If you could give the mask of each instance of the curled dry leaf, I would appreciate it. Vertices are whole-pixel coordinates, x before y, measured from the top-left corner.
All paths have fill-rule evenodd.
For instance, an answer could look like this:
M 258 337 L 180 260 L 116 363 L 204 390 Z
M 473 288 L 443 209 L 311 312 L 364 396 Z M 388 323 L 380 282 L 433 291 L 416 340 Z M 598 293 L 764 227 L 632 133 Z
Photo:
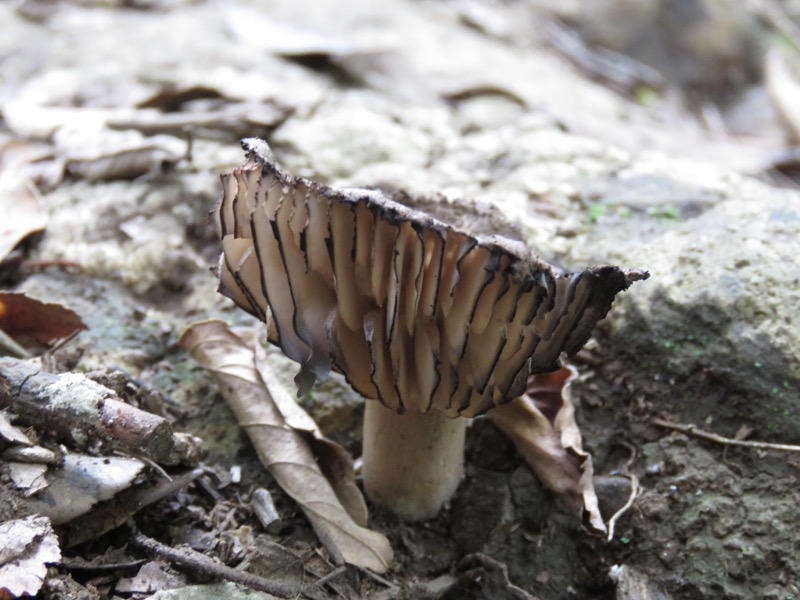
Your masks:
M 308 415 L 300 417 L 302 410 L 297 406 L 283 414 L 280 408 L 286 406 L 287 391 L 277 392 L 278 384 L 268 370 L 263 377 L 257 368 L 254 349 L 219 321 L 195 323 L 181 336 L 180 345 L 189 350 L 198 362 L 213 373 L 219 382 L 222 392 L 239 422 L 246 430 L 263 464 L 268 468 L 279 484 L 302 508 L 322 542 L 336 561 L 384 572 L 392 560 L 392 552 L 387 539 L 381 534 L 362 526 L 365 516 L 358 508 L 352 516 L 342 502 L 347 500 L 347 494 L 337 493 L 336 487 L 325 476 L 308 442 Z M 301 430 L 294 429 L 290 424 L 302 420 Z M 312 437 L 322 437 L 313 432 Z
M 61 560 L 61 553 L 56 536 L 47 517 L 39 516 L 31 516 L 23 519 L 12 520 L 0 523 L 0 539 L 2 543 L 0 550 L 0 597 L 31 596 L 35 596 L 41 587 L 47 572 L 47 565 Z
M 54 137 L 56 152 L 65 162 L 67 172 L 73 175 L 92 182 L 119 179 L 133 179 L 140 176 L 155 173 L 165 165 L 175 163 L 186 154 L 187 144 L 184 140 L 168 135 L 146 136 L 137 131 L 117 131 L 98 126 L 97 128 L 61 128 Z
M 56 341 L 67 338 L 79 331 L 88 328 L 77 313 L 59 304 L 45 303 L 20 293 L 0 292 L 0 329 L 26 349 L 33 350 L 50 347 Z
M 593 482 L 593 469 L 591 455 L 583 451 L 581 436 L 574 414 L 574 407 L 570 398 L 570 383 L 576 374 L 572 367 L 566 366 L 552 373 L 534 375 L 529 378 L 526 393 L 507 404 L 495 407 L 487 415 L 513 442 L 531 468 L 543 483 L 561 497 L 570 506 L 582 512 L 584 524 L 597 533 L 605 534 L 606 528 L 600 513 Z
M 337 497 L 353 520 L 362 527 L 367 525 L 368 517 L 368 509 L 362 493 L 356 483 L 352 457 L 341 445 L 324 436 L 314 421 L 297 403 L 287 390 L 278 380 L 274 371 L 267 362 L 267 354 L 263 345 L 254 343 L 256 367 L 267 391 L 287 424 L 292 429 L 305 434 L 323 474 L 332 486 Z
M 215 109 L 164 113 L 153 109 L 141 109 L 129 117 L 109 120 L 109 126 L 113 129 L 134 129 L 146 135 L 166 134 L 179 135 L 198 129 L 222 130 L 237 133 L 245 132 L 255 127 L 276 126 L 290 114 L 291 110 L 273 103 L 237 102 L 224 104 L 221 108 Z

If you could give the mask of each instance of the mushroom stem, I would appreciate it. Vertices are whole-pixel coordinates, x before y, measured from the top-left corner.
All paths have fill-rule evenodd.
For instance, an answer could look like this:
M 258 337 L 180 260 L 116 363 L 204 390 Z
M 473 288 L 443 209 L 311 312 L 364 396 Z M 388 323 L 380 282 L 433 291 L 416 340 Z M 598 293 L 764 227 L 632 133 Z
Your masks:
M 366 494 L 373 503 L 386 507 L 403 519 L 410 521 L 416 521 L 434 518 L 444 503 L 450 499 L 458 486 L 463 473 L 466 418 L 450 419 L 435 409 L 424 413 L 409 412 L 401 415 L 385 407 L 379 401 L 367 401 L 366 406 L 363 437 L 363 475 Z

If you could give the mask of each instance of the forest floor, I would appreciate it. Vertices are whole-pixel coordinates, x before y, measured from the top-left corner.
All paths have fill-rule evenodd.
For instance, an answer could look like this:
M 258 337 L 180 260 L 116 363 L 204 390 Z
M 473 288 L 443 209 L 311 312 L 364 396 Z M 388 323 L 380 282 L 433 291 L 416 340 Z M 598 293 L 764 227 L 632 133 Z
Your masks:
M 131 404 L 156 412 L 203 447 L 200 463 L 189 453 L 175 464 L 145 459 L 122 485 L 117 503 L 99 493 L 76 521 L 57 523 L 61 559 L 48 559 L 42 598 L 270 598 L 270 594 L 219 581 L 230 575 L 146 546 L 142 539 L 193 551 L 277 584 L 273 594 L 315 598 L 636 599 L 800 599 L 800 462 L 792 444 L 800 443 L 799 289 L 800 197 L 796 189 L 799 118 L 784 102 L 800 85 L 774 59 L 781 37 L 792 36 L 792 3 L 767 3 L 773 12 L 749 15 L 736 3 L 688 1 L 689 15 L 671 14 L 665 2 L 648 2 L 650 13 L 599 8 L 581 12 L 580 3 L 392 0 L 379 3 L 249 1 L 47 2 L 40 0 L 0 4 L 0 190 L 0 211 L 10 221 L 1 235 L 3 290 L 70 308 L 87 328 L 44 356 L 43 371 L 84 374 Z M 453 500 L 435 520 L 411 525 L 371 507 L 369 527 L 387 537 L 395 556 L 386 572 L 338 565 L 298 506 L 266 470 L 221 394 L 219 382 L 177 343 L 191 323 L 215 318 L 245 329 L 257 323 L 215 290 L 219 242 L 206 219 L 220 192 L 219 175 L 243 161 L 240 137 L 264 137 L 285 170 L 333 185 L 366 186 L 496 204 L 542 258 L 567 269 L 605 263 L 648 269 L 652 278 L 625 292 L 573 363 L 579 374 L 571 389 L 586 450 L 594 455 L 595 485 L 606 520 L 631 498 L 633 504 L 615 524 L 612 540 L 590 534 L 572 511 L 540 483 L 511 443 L 488 419 L 476 418 L 468 430 L 465 478 Z M 299 401 L 326 435 L 359 457 L 363 401 L 334 376 Z M 75 440 L 25 422 L 13 406 L 6 406 L 7 425 L 40 445 L 69 453 Z M 1 455 L 3 499 L 21 497 L 17 461 Z M 256 489 L 268 490 L 281 517 L 268 527 L 258 520 L 253 505 Z M 292 390 L 295 365 L 273 350 L 268 358 L 287 390 Z M 83 446 L 85 455 L 137 457 L 136 451 Z M 19 322 L 6 316 L 12 299 L 2 296 L 0 326 L 10 335 Z M 30 306 L 24 314 L 32 321 L 63 318 Z M 0 451 L 22 442 L 0 426 Z M 0 586 L 9 582 L 8 560 L 0 553 Z M 746 445 L 751 441 L 783 443 L 783 450 Z M 80 533 L 93 522 L 104 524 L 94 536 Z M 27 514 L 7 509 L 6 524 Z M 696 430 L 721 436 L 715 440 L 696 437 Z

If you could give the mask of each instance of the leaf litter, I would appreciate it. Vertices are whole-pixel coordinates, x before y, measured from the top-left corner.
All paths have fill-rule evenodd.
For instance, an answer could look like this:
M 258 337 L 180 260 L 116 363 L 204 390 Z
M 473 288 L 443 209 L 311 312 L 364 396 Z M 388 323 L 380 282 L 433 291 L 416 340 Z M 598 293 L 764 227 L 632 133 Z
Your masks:
M 552 107 L 556 106 L 560 109 L 556 113 L 570 116 L 568 123 L 572 125 L 578 119 L 572 115 L 590 115 L 591 120 L 594 120 L 600 124 L 604 132 L 614 132 L 617 137 L 626 136 L 637 129 L 628 125 L 621 127 L 608 127 L 607 122 L 612 120 L 603 118 L 602 105 L 600 110 L 601 118 L 597 118 L 595 111 L 577 110 L 571 104 L 570 98 L 581 99 L 588 97 L 590 103 L 595 100 L 595 96 L 591 94 L 571 94 L 569 99 L 565 97 L 558 88 L 554 91 L 551 86 L 551 82 L 546 69 L 541 77 L 530 78 L 526 76 L 527 70 L 519 68 L 519 74 L 513 72 L 519 67 L 524 66 L 509 60 L 505 62 L 509 65 L 508 73 L 512 73 L 523 82 L 534 82 L 522 90 L 530 105 L 539 106 L 538 97 L 533 93 L 547 94 L 548 98 L 543 103 L 545 107 Z M 428 64 L 433 65 L 438 71 L 437 81 L 441 79 L 448 89 L 453 87 L 460 88 L 454 83 L 462 83 L 461 87 L 465 87 L 461 81 L 464 77 L 462 73 L 466 72 L 470 75 L 466 79 L 466 83 L 472 82 L 473 78 L 479 79 L 485 76 L 479 67 L 482 64 L 492 64 L 492 60 L 474 61 L 475 53 L 462 51 L 463 45 L 452 45 L 453 41 L 457 43 L 459 39 L 457 36 L 455 40 L 447 39 L 451 49 L 449 53 L 454 57 L 447 57 L 442 53 L 431 52 L 431 44 L 419 43 L 403 44 L 411 50 L 419 49 L 413 56 L 418 56 Z M 237 86 L 241 89 L 252 85 L 256 89 L 262 89 L 269 88 L 277 90 L 280 95 L 292 94 L 296 96 L 314 97 L 315 95 L 322 96 L 323 92 L 327 92 L 327 86 L 320 84 L 314 79 L 307 77 L 302 80 L 307 83 L 307 89 L 302 94 L 297 91 L 296 77 L 290 81 L 283 78 L 280 85 L 272 85 L 273 73 L 267 74 L 264 68 L 253 69 L 244 63 L 228 70 L 228 76 L 221 78 L 225 80 L 225 85 L 220 88 Z M 113 56 L 108 62 L 114 66 L 114 76 L 117 81 L 118 90 L 110 102 L 114 104 L 120 101 L 128 100 L 131 94 L 130 84 L 154 78 L 163 77 L 162 73 L 167 73 L 170 81 L 174 81 L 185 75 L 190 69 L 178 69 L 178 73 L 164 69 L 158 64 L 148 64 L 143 60 L 144 66 L 139 72 L 132 73 L 117 57 Z M 190 127 L 195 126 L 203 127 L 202 119 L 198 117 L 195 121 L 181 122 L 181 119 L 176 119 L 179 123 L 178 127 L 172 120 L 170 113 L 165 111 L 158 114 L 156 120 L 157 124 L 154 129 L 150 131 L 151 123 L 144 118 L 151 114 L 144 111 L 138 111 L 132 116 L 128 113 L 116 115 L 114 118 L 121 127 L 125 128 L 129 126 L 134 129 L 138 129 L 147 134 L 164 132 L 179 135 L 179 127 L 186 126 Z M 70 13 L 74 7 L 67 3 L 53 11 L 47 2 L 42 3 L 46 7 L 46 11 L 41 15 L 40 20 L 45 21 L 49 20 L 63 29 L 59 32 L 41 31 L 54 40 L 63 39 L 63 33 L 66 29 L 69 34 L 70 27 L 74 29 L 77 21 L 74 17 L 70 19 Z M 165 9 L 156 13 L 156 19 L 164 24 L 164 29 L 175 28 L 176 39 L 182 30 L 177 26 L 177 16 L 186 23 L 186 27 L 191 27 L 195 34 L 197 26 L 197 21 L 187 18 L 177 10 L 171 12 L 165 8 L 170 4 L 176 6 L 180 3 L 158 2 L 135 2 L 137 8 L 144 6 L 153 6 Z M 81 91 L 85 98 L 88 98 L 90 104 L 98 98 L 108 99 L 109 90 L 86 89 Z M 200 76 L 197 80 L 210 81 L 220 79 L 220 71 L 206 68 L 196 69 L 195 70 Z M 340 41 L 333 39 L 327 47 L 317 48 L 309 47 L 299 49 L 300 53 L 314 51 L 334 54 L 339 50 L 336 45 Z M 439 60 L 462 57 L 461 63 L 468 66 L 466 70 L 462 68 L 452 68 L 452 64 L 448 64 L 448 69 L 441 68 Z M 198 54 L 195 47 L 182 48 L 182 56 L 186 62 L 191 61 L 193 55 Z M 512 54 L 527 61 L 524 53 L 520 53 L 519 48 L 509 44 L 508 51 L 510 59 L 516 58 Z M 518 19 L 519 25 L 518 29 L 523 32 L 525 36 L 530 36 L 531 32 L 528 23 L 528 19 Z M 419 33 L 415 38 L 425 43 L 428 29 L 424 28 L 429 24 L 420 22 Z M 159 48 L 158 53 L 166 56 L 170 55 L 169 51 L 165 51 L 169 46 L 171 36 L 161 36 L 164 43 L 164 49 Z M 144 45 L 133 42 L 124 44 L 115 43 L 115 46 L 123 48 L 125 53 L 133 54 L 126 50 L 131 47 L 140 47 Z M 92 39 L 92 44 L 96 44 L 98 40 L 97 32 L 92 30 L 90 24 L 89 35 L 82 35 L 86 39 Z M 404 80 L 397 79 L 403 89 L 410 87 L 415 78 L 409 77 Z M 688 145 L 700 148 L 699 154 L 708 155 L 705 144 L 693 144 Z M 82 86 L 85 82 L 88 69 L 81 67 L 81 75 L 80 80 Z M 676 135 L 682 147 L 686 147 L 684 135 L 679 131 Z M 228 597 L 230 590 L 216 592 L 216 597 Z M 22 12 L 26 6 L 36 5 L 36 2 L 23 2 L 19 11 Z M 72 60 L 80 61 L 81 51 L 74 53 Z M 226 48 L 231 49 L 235 57 L 234 40 L 228 40 L 232 42 Z M 566 474 L 564 480 L 574 482 L 574 475 Z M 554 62 L 553 68 L 563 71 L 562 64 Z M 129 30 L 150 31 L 150 27 L 133 28 Z M 108 5 L 118 7 L 127 3 L 113 2 Z M 674 124 L 671 119 L 666 123 L 671 132 Z M 301 15 L 308 20 L 317 18 L 313 15 Z M 39 47 L 36 42 L 41 38 L 31 37 L 35 41 L 30 45 Z M 303 103 L 287 102 L 286 106 L 295 106 Z M 505 73 L 498 73 L 497 80 L 503 80 Z M 123 32 L 118 30 L 113 33 L 115 39 Z M 346 55 L 349 59 L 358 58 L 357 54 Z M 385 10 L 387 15 L 393 14 L 388 7 L 380 10 Z M 212 47 L 217 40 L 210 40 L 207 46 Z M 548 548 L 544 548 L 544 552 L 536 552 L 542 555 L 548 554 Z M 538 67 L 536 61 L 530 61 L 534 69 Z M 558 105 L 566 101 L 564 111 Z M 310 12 L 300 7 L 299 12 Z M 411 75 L 419 75 L 419 71 L 414 71 Z M 528 525 L 518 523 L 523 529 Z M 289 67 L 282 65 L 283 72 Z M 126 75 L 126 77 L 119 77 L 120 72 Z M 24 48 L 20 47 L 19 53 L 23 53 Z M 490 48 L 490 59 L 494 49 Z M 512 578 L 516 580 L 518 576 L 512 574 Z M 297 19 L 298 23 L 303 23 L 302 19 Z M 454 53 L 451 48 L 459 48 Z M 554 576 L 552 580 L 558 580 L 558 576 Z M 485 46 L 479 47 L 475 48 L 483 50 Z M 298 66 L 294 72 L 301 71 Z M 91 8 L 99 13 L 95 6 Z M 575 490 L 569 492 L 575 496 Z M 509 151 L 509 155 L 513 157 L 513 153 Z M 203 44 L 208 43 L 203 38 Z M 52 161 L 57 166 L 58 161 Z M 332 23 L 337 20 L 329 19 Z M 296 140 L 291 141 L 295 143 L 300 143 Z M 204 37 L 194 35 L 195 38 Z M 184 113 L 177 113 L 182 117 Z M 622 591 L 618 590 L 618 594 L 622 594 Z M 210 112 L 211 117 L 216 115 Z M 63 163 L 60 168 L 63 172 Z M 236 98 L 236 93 L 231 96 Z M 558 434 L 553 434 L 556 439 Z M 431 18 L 431 24 L 435 21 Z M 565 558 L 564 563 L 569 562 Z M 151 22 L 152 25 L 160 26 Z M 48 66 L 44 65 L 45 71 Z M 353 30 L 358 29 L 353 26 Z M 292 64 L 292 68 L 297 66 Z M 142 73 L 147 74 L 142 77 Z M 223 586 L 218 586 L 220 590 Z M 487 29 L 493 30 L 488 26 Z M 86 107 L 81 109 L 85 111 Z
M 185 331 L 179 343 L 204 367 L 212 372 L 239 423 L 247 432 L 261 460 L 287 494 L 295 500 L 308 518 L 320 540 L 337 563 L 343 562 L 381 573 L 386 571 L 392 561 L 393 553 L 385 536 L 366 527 L 366 506 L 354 482 L 351 462 L 349 469 L 343 458 L 344 449 L 333 451 L 334 458 L 320 461 L 337 467 L 326 469 L 335 476 L 329 480 L 316 458 L 307 437 L 322 438 L 310 417 L 293 401 L 264 360 L 259 361 L 254 347 L 232 331 L 222 321 L 208 321 L 195 324 Z M 327 440 L 324 444 L 330 454 L 336 444 Z
M 39 195 L 32 181 L 20 173 L 21 167 L 16 160 L 6 160 L 7 148 L 3 148 L 0 152 L 0 213 L 3 217 L 0 227 L 0 261 L 4 260 L 15 247 L 26 238 L 45 229 L 48 219 L 47 213 L 42 205 Z
M 0 292 L 0 330 L 26 350 L 39 351 L 49 348 L 56 342 L 70 337 L 82 330 L 88 329 L 86 325 L 77 313 L 59 304 L 46 303 L 21 293 Z
M 47 517 L 33 515 L 22 519 L 11 520 L 0 523 L 0 538 L 3 542 L 0 552 L 0 597 L 15 596 L 35 596 L 40 589 L 47 573 L 47 564 L 57 563 L 61 557 L 58 540 Z
M 598 501 L 593 482 L 593 469 L 591 456 L 583 450 L 581 437 L 570 396 L 570 383 L 577 374 L 574 368 L 566 366 L 552 373 L 534 375 L 529 378 L 526 393 L 507 404 L 496 407 L 488 413 L 495 425 L 514 442 L 517 449 L 540 480 L 563 499 L 567 505 L 583 514 L 585 524 L 596 533 L 606 534 L 606 527 L 599 509 Z

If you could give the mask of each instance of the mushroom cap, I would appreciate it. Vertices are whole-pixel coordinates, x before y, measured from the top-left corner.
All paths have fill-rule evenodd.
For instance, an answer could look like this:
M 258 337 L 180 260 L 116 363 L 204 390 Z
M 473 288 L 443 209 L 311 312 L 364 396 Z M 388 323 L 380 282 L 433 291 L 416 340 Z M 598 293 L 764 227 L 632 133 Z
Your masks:
M 597 321 L 605 316 L 616 294 L 649 274 L 638 270 L 624 271 L 614 266 L 596 266 L 579 273 L 564 273 L 532 255 L 525 243 L 498 235 L 473 234 L 391 199 L 379 191 L 364 189 L 336 189 L 279 171 L 264 140 L 249 138 L 242 141 L 247 160 L 222 178 L 222 196 L 210 215 L 224 247 L 217 270 L 221 291 L 243 309 L 268 323 L 268 340 L 301 365 L 296 381 L 301 395 L 334 370 L 341 373 L 355 390 L 397 412 L 439 410 L 450 416 L 476 416 L 523 393 L 529 374 L 556 370 L 561 353 L 574 354 L 584 345 Z

